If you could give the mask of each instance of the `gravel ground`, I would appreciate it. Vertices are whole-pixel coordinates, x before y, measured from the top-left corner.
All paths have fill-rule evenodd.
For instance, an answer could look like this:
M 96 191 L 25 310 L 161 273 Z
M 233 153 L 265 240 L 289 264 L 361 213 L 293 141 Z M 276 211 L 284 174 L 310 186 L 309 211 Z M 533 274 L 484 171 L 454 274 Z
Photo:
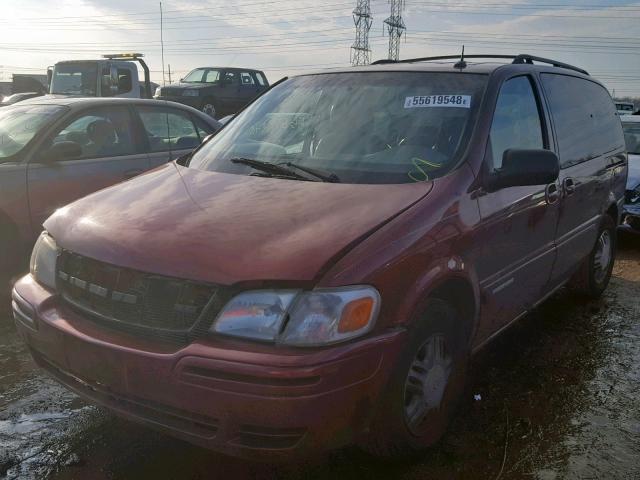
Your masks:
M 472 479 L 640 479 L 640 242 L 638 238 L 623 238 L 611 285 L 601 300 L 587 303 L 565 291 L 559 293 L 475 357 L 465 396 L 460 412 L 442 442 L 420 458 L 410 462 L 384 462 L 368 456 L 354 448 L 335 452 L 312 464 L 269 466 L 226 458 L 113 417 L 106 411 L 86 404 L 38 372 L 18 338 L 8 313 L 0 321 L 0 479 L 120 479 L 291 478 L 318 479 L 328 478 L 409 479 L 441 478 Z

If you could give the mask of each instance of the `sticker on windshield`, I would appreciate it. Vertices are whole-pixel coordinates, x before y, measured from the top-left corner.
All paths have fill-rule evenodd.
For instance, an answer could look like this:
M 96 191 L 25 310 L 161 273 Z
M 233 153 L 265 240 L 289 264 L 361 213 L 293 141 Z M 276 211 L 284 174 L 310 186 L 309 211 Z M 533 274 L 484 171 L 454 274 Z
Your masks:
M 414 96 L 406 97 L 404 105 L 404 109 L 413 108 L 438 107 L 471 108 L 471 95 L 430 95 L 428 96 Z

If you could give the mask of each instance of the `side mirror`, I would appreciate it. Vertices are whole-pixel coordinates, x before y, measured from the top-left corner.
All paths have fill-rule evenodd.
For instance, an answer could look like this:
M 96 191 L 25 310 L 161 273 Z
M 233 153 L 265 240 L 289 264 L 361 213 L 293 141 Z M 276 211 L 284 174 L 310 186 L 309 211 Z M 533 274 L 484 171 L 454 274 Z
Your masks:
M 504 152 L 502 166 L 494 175 L 490 185 L 491 190 L 494 191 L 504 188 L 518 186 L 523 186 L 546 185 L 555 182 L 559 175 L 559 160 L 556 154 L 552 151 L 541 149 L 530 150 L 520 149 L 509 149 Z
M 51 162 L 74 159 L 82 156 L 82 146 L 76 142 L 70 141 L 64 141 L 53 144 L 47 151 L 46 149 L 41 159 L 45 162 Z

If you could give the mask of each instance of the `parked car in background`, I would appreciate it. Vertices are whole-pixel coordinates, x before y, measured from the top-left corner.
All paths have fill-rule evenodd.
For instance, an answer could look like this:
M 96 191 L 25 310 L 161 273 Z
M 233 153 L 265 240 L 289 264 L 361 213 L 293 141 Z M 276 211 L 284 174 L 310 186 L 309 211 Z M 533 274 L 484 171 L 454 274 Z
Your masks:
M 264 73 L 258 70 L 238 68 L 212 67 L 201 67 L 192 71 L 177 83 L 156 89 L 155 98 L 182 103 L 193 107 L 215 118 L 220 118 L 237 112 L 268 88 L 269 84 Z
M 622 223 L 621 228 L 634 233 L 640 233 L 640 116 L 625 116 L 621 118 L 628 153 L 629 173 L 627 182 L 625 202 L 622 219 Z
M 622 116 L 623 115 L 633 115 L 635 111 L 635 106 L 633 103 L 627 102 L 616 102 L 615 104 L 618 114 Z
M 33 251 L 31 273 L 15 285 L 12 304 L 17 326 L 38 364 L 68 388 L 119 413 L 208 448 L 252 459 L 283 460 L 356 441 L 380 456 L 413 453 L 432 445 L 444 432 L 463 390 L 469 356 L 566 284 L 584 296 L 599 297 L 608 285 L 616 253 L 616 232 L 624 199 L 627 163 L 622 127 L 607 88 L 576 67 L 521 54 L 509 63 L 417 59 L 296 76 L 276 86 L 245 109 L 181 165 L 174 162 L 126 183 L 84 198 L 50 217 Z
M 0 102 L 0 107 L 5 107 L 22 101 L 41 96 L 43 95 L 43 93 L 35 92 L 26 92 L 24 93 L 17 93 L 3 98 Z
M 38 98 L 0 109 L 0 224 L 0 270 L 3 274 L 14 271 L 21 258 L 20 252 L 30 247 L 37 236 L 45 219 L 59 208 L 90 193 L 130 178 L 187 153 L 199 145 L 204 137 L 216 131 L 220 125 L 210 117 L 186 106 L 151 100 L 107 99 L 54 99 Z

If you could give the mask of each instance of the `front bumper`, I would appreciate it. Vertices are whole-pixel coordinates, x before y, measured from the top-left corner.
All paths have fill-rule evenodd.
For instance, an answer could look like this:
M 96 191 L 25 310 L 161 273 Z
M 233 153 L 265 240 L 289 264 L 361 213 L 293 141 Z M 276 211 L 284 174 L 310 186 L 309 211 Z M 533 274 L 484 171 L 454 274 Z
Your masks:
M 636 203 L 637 204 L 625 204 L 623 207 L 620 229 L 628 232 L 640 234 L 640 204 Z
M 190 106 L 199 110 L 203 109 L 202 108 L 203 98 L 199 96 L 195 97 L 189 96 L 156 96 L 155 99 L 165 101 L 169 101 L 179 103 L 185 105 Z
M 308 455 L 352 442 L 366 432 L 369 420 L 405 340 L 405 331 L 396 330 L 357 342 L 329 348 L 309 350 L 279 349 L 215 339 L 197 341 L 177 351 L 172 347 L 146 343 L 142 340 L 105 330 L 84 319 L 44 288 L 27 276 L 16 283 L 13 293 L 13 310 L 17 327 L 38 365 L 67 387 L 86 399 L 105 406 L 121 415 L 172 434 L 198 445 L 235 456 L 273 461 Z

